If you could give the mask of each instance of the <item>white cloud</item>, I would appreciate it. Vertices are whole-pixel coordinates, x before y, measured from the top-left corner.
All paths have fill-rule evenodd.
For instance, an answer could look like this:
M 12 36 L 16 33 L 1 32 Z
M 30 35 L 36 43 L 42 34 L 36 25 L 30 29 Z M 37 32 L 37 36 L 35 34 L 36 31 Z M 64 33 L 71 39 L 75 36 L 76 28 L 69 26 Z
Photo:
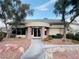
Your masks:
M 38 10 L 43 11 L 47 11 L 49 9 L 45 7 L 41 7 L 39 8 L 35 8 Z
M 49 1 L 41 5 L 34 8 L 36 10 L 45 11 L 49 10 L 48 7 L 50 5 L 56 2 L 58 0 L 49 0 Z

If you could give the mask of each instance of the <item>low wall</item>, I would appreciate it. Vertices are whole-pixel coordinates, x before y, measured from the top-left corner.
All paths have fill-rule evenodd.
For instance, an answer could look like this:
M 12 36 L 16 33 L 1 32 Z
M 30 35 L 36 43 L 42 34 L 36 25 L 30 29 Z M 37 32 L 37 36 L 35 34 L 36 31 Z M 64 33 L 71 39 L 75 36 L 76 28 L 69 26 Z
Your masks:
M 17 38 L 26 38 L 26 35 L 16 35 Z

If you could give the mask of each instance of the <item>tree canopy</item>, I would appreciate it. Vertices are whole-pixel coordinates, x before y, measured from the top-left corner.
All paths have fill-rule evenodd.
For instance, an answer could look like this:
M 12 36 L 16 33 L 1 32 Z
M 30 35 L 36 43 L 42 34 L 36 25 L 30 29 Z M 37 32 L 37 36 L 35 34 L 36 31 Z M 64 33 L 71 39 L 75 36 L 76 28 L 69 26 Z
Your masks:
M 70 26 L 68 25 L 73 21 L 74 21 L 77 16 L 79 16 L 79 0 L 57 0 L 54 6 L 54 10 L 55 8 L 54 13 L 57 15 L 61 15 L 62 17 L 61 16 L 64 26 L 64 39 L 66 39 L 66 29 L 67 25 Z M 67 24 L 66 25 L 66 21 L 65 16 L 68 15 L 69 15 L 72 14 L 72 18 L 71 16 L 70 21 L 71 19 L 70 23 Z M 71 6 L 73 8 L 71 9 L 68 11 L 66 11 L 70 8 L 68 7 Z
M 61 17 L 63 22 L 64 28 L 63 34 L 64 32 L 63 36 L 64 34 L 63 38 L 66 39 L 66 23 L 65 19 L 66 21 L 65 16 L 67 15 L 67 11 L 66 10 L 70 4 L 69 2 L 71 1 L 68 0 L 60 0 L 56 1 L 56 2 L 54 6 L 55 9 L 54 12 L 56 15 L 61 15 L 63 17 Z
M 73 8 L 70 10 L 69 14 L 73 14 L 73 15 L 70 20 L 71 20 L 69 24 L 73 22 L 75 19 L 75 18 L 79 16 L 79 0 L 71 0 L 71 2 L 70 3 Z
M 59 15 L 62 14 L 63 9 L 65 13 L 65 15 L 69 15 L 72 14 L 72 16 L 70 20 L 72 20 L 70 21 L 70 24 L 76 17 L 79 16 L 79 0 L 57 0 L 57 2 L 55 3 L 54 8 L 55 8 L 54 12 L 56 15 Z M 71 9 L 68 7 L 71 6 L 72 8 Z M 70 9 L 69 11 L 65 11 L 69 9 Z M 65 9 L 65 10 L 64 9 Z
M 18 25 L 20 22 L 24 20 L 24 19 L 27 15 L 28 14 L 33 14 L 31 9 L 30 8 L 30 4 L 25 4 L 23 3 L 19 0 L 0 0 L 0 15 L 1 21 L 2 19 L 6 27 L 7 32 L 8 32 L 7 23 L 6 23 L 8 19 L 13 20 L 14 24 L 14 25 Z

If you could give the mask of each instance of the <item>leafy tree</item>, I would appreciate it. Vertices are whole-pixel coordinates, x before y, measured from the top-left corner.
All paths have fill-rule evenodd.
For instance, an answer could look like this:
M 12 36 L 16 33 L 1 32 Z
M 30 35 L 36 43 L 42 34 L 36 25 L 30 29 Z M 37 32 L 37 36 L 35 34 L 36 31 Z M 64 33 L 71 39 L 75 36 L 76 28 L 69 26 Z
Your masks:
M 70 4 L 71 4 L 73 8 L 69 11 L 69 14 L 73 14 L 73 16 L 69 19 L 71 20 L 69 24 L 73 22 L 75 19 L 75 18 L 79 16 L 79 0 L 71 0 Z
M 24 19 L 27 15 L 28 13 L 31 14 L 32 14 L 32 11 L 30 11 L 30 5 L 28 4 L 24 4 L 20 2 L 22 1 L 18 0 L 0 0 L 0 18 L 3 19 L 4 25 L 5 23 L 7 34 L 7 38 L 9 34 L 9 33 L 7 25 L 7 21 L 8 19 L 12 19 L 14 23 L 12 24 L 16 26 L 20 23 L 20 22 L 24 20 Z
M 66 39 L 66 23 L 65 19 L 66 21 L 65 16 L 67 15 L 67 11 L 66 10 L 70 4 L 70 1 L 68 0 L 57 0 L 54 6 L 55 9 L 54 12 L 56 15 L 61 15 L 62 16 L 62 20 L 64 25 L 64 34 L 63 38 Z

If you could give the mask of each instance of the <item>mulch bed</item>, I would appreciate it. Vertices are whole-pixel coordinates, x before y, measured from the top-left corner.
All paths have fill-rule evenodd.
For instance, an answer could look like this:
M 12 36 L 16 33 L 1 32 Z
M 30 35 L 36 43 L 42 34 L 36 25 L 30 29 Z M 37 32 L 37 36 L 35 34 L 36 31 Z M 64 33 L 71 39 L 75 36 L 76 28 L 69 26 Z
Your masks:
M 30 40 L 25 39 L 21 38 L 11 38 L 7 39 L 4 39 L 4 40 L 0 42 L 0 59 L 20 59 L 21 56 L 26 49 L 28 49 L 28 48 L 30 44 Z
M 44 41 L 45 44 L 49 44 L 60 45 L 73 45 L 75 43 L 71 42 L 73 41 L 68 39 L 64 41 L 61 39 L 54 39 L 52 40 Z

